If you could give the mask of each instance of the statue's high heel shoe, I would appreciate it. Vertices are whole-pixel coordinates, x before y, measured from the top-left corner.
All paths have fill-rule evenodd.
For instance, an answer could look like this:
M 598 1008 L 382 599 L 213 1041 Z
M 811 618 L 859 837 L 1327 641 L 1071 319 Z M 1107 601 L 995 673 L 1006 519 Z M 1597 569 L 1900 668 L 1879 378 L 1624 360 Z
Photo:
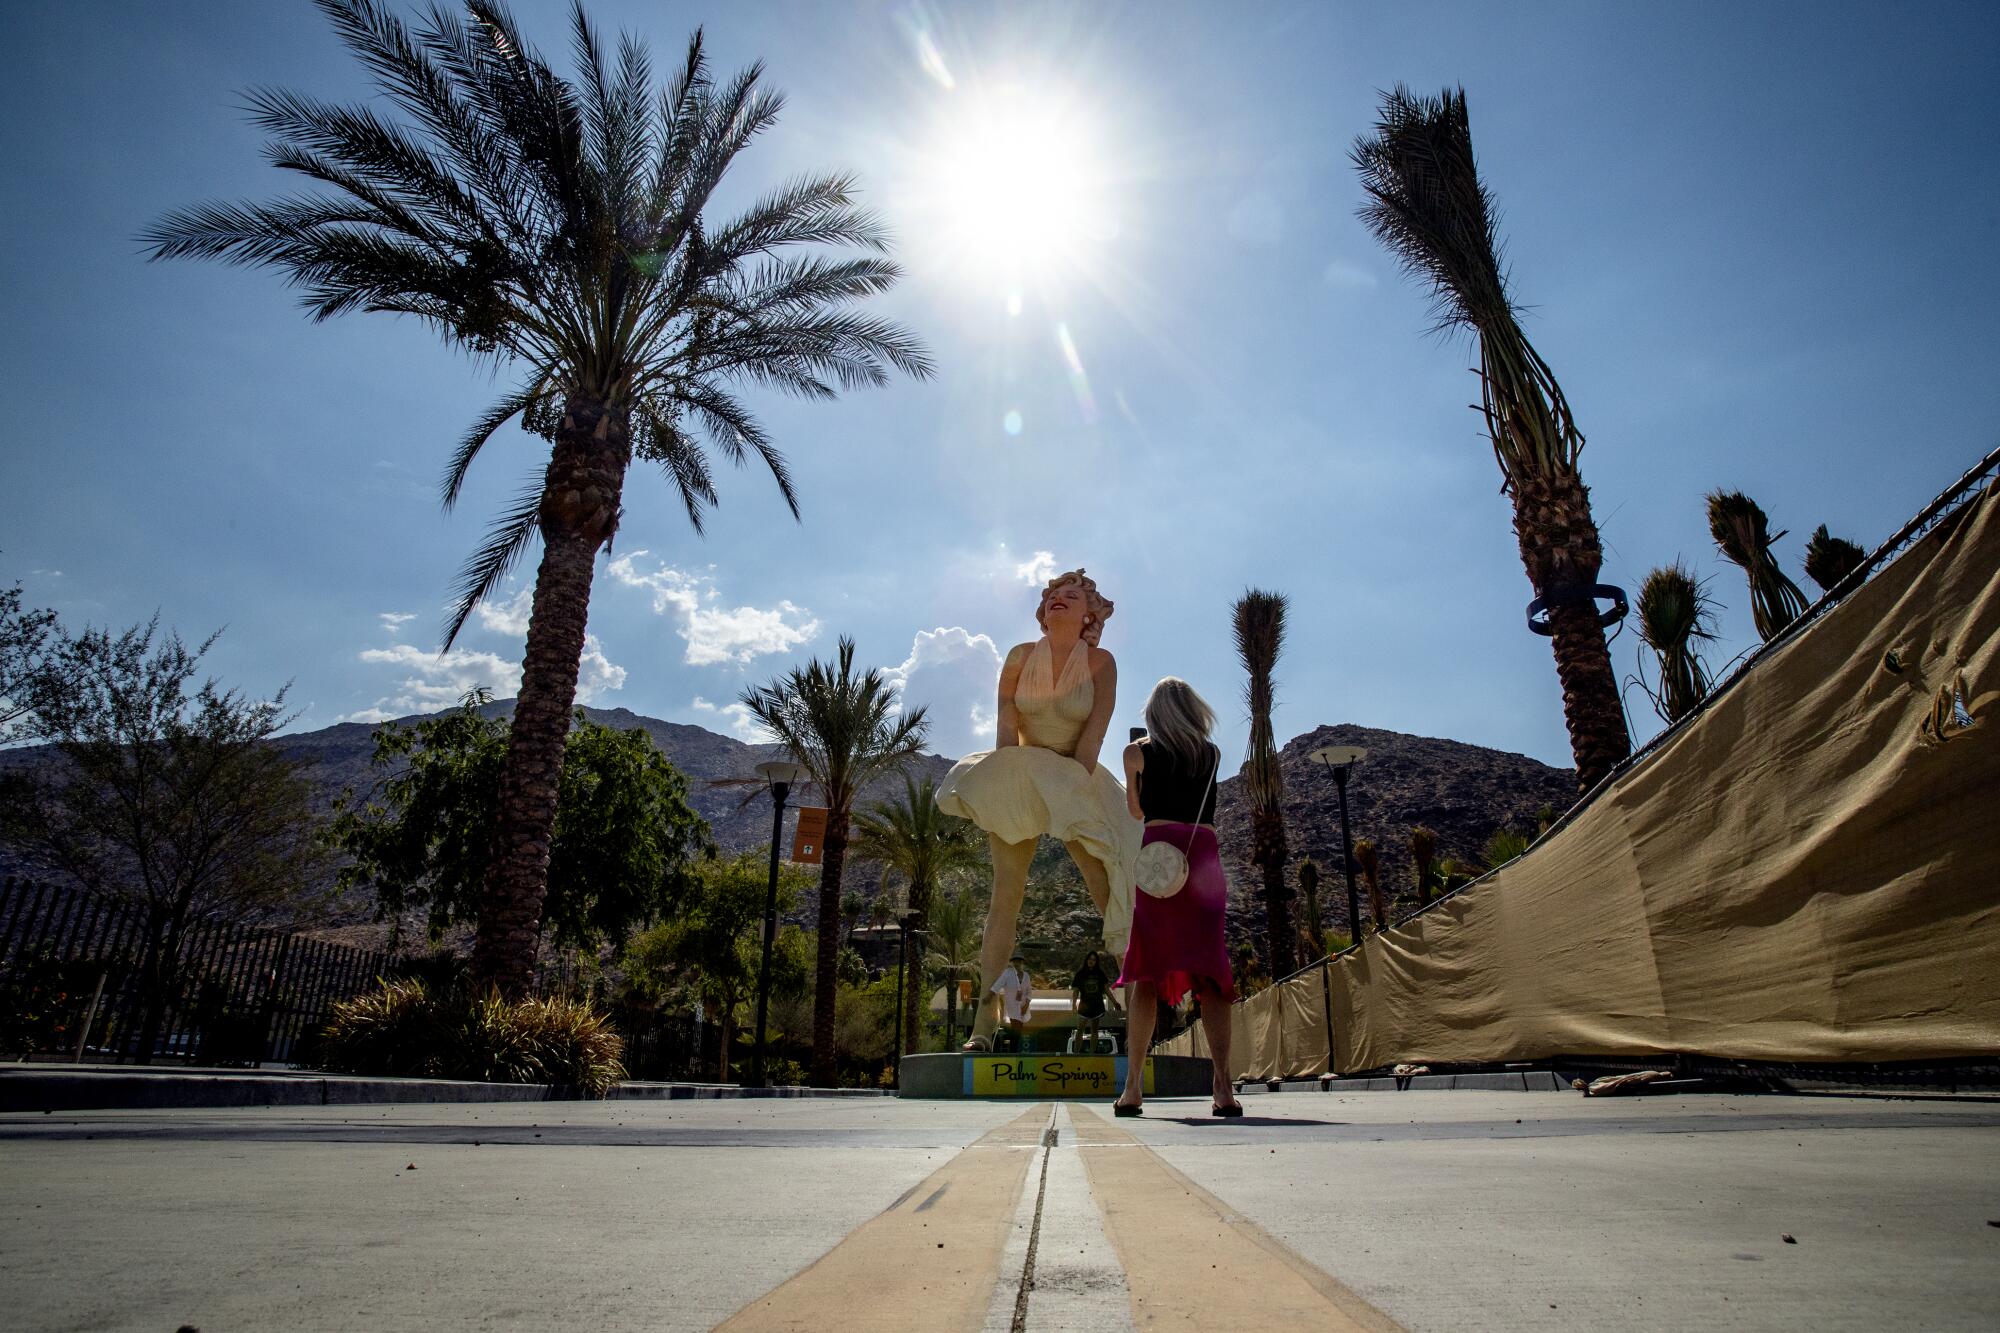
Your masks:
M 961 1047 L 961 1053 L 990 1053 L 992 1049 L 991 1039 L 983 1036 L 972 1036 Z

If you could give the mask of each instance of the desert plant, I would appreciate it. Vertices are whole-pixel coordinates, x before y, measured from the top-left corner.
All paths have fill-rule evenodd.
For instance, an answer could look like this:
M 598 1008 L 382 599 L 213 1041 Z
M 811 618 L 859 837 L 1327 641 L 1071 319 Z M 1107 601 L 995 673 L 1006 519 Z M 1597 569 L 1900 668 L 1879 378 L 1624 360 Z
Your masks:
M 1326 949 L 1319 894 L 1321 875 L 1317 864 L 1309 857 L 1300 863 L 1296 872 L 1303 908 L 1299 931 L 1300 938 L 1310 957 L 1315 959 L 1326 956 Z
M 829 814 L 823 839 L 818 914 L 819 937 L 815 993 L 813 1073 L 822 1086 L 832 1086 L 835 1075 L 835 1032 L 836 972 L 842 943 L 839 902 L 854 802 L 861 790 L 876 778 L 896 770 L 920 752 L 928 727 L 924 707 L 901 712 L 901 699 L 879 669 L 856 672 L 854 640 L 842 637 L 833 662 L 813 660 L 765 686 L 746 689 L 739 698 L 754 719 L 804 767 L 821 792 Z
M 1711 683 L 1704 664 L 1693 646 L 1698 641 L 1713 640 L 1712 601 L 1693 573 L 1678 562 L 1652 570 L 1641 586 L 1637 600 L 1640 638 L 1658 659 L 1659 683 L 1657 689 L 1647 689 L 1661 718 L 1671 724 L 1692 711 L 1708 691 Z
M 647 48 L 627 37 L 612 61 L 579 3 L 571 10 L 576 76 L 563 78 L 531 46 L 499 0 L 433 6 L 412 26 L 373 0 L 320 0 L 322 12 L 403 118 L 265 88 L 245 95 L 253 123 L 273 136 L 270 161 L 328 188 L 266 204 L 206 204 L 167 214 L 141 237 L 153 259 L 193 258 L 280 269 L 299 287 L 315 320 L 358 309 L 410 315 L 475 357 L 523 368 L 520 384 L 474 423 L 456 446 L 441 489 L 450 508 L 476 455 L 512 419 L 550 443 L 548 460 L 463 569 L 445 645 L 538 537 L 542 544 L 515 718 L 501 781 L 487 894 L 474 953 L 474 974 L 518 995 L 529 986 L 597 554 L 611 543 L 625 509 L 627 471 L 635 458 L 661 465 L 695 529 L 717 497 L 701 435 L 732 463 L 761 457 L 795 514 L 797 502 L 782 456 L 734 390 L 745 381 L 814 398 L 932 370 L 923 349 L 899 326 L 849 310 L 899 279 L 881 223 L 856 205 L 847 176 L 800 177 L 760 199 L 734 221 L 707 216 L 726 171 L 779 114 L 783 98 L 760 87 L 761 65 L 717 83 L 697 32 L 664 88 L 655 90 Z M 800 245 L 873 251 L 862 258 L 794 257 Z
M 1753 620 L 1761 639 L 1768 643 L 1803 613 L 1807 605 L 1802 592 L 1779 567 L 1770 548 L 1785 533 L 1769 534 L 1766 514 L 1744 493 L 1717 491 L 1707 496 L 1707 513 L 1711 534 L 1722 554 L 1745 571 L 1751 596 Z
M 1274 668 L 1283 647 L 1287 599 L 1280 594 L 1250 588 L 1233 605 L 1235 644 L 1246 674 L 1244 697 L 1250 728 L 1248 757 L 1242 771 L 1245 796 L 1250 808 L 1252 862 L 1258 866 L 1263 880 L 1267 944 L 1272 975 L 1288 975 L 1293 969 L 1292 929 L 1285 871 L 1288 849 L 1283 810 L 1284 783 L 1273 734 Z
M 1825 592 L 1830 592 L 1866 561 L 1866 552 L 1856 544 L 1831 535 L 1826 525 L 1822 524 L 1814 531 L 1805 548 L 1804 571 Z
M 1504 828 L 1494 830 L 1481 850 L 1485 867 L 1492 870 L 1524 854 L 1533 841 L 1528 835 Z
M 1423 826 L 1416 826 L 1410 831 L 1410 848 L 1416 897 L 1420 907 L 1428 904 L 1435 881 L 1435 870 L 1437 839 L 1435 832 Z
M 946 1036 L 944 1049 L 949 1050 L 956 1042 L 957 996 L 959 979 L 968 978 L 976 985 L 980 977 L 980 949 L 983 914 L 971 894 L 962 890 L 939 894 L 930 909 L 928 942 L 931 949 L 924 961 L 930 973 L 941 975 L 946 988 Z
M 584 1004 L 565 998 L 508 1000 L 492 989 L 482 996 L 458 989 L 434 991 L 420 980 L 384 981 L 377 988 L 336 1004 L 319 1042 L 319 1066 L 330 1071 L 375 1075 L 445 1078 L 508 1083 L 546 1083 L 601 1097 L 626 1074 L 620 1061 L 623 1045 L 607 1019 Z
M 1353 850 L 1355 867 L 1360 873 L 1367 890 L 1378 933 L 1387 928 L 1389 915 L 1388 908 L 1380 882 L 1379 851 L 1371 838 L 1354 839 Z M 1361 932 L 1361 923 L 1352 923 L 1357 938 Z
M 1552 371 L 1531 345 L 1520 326 L 1501 265 L 1495 201 L 1477 173 L 1463 89 L 1422 98 L 1400 85 L 1385 96 L 1375 132 L 1356 140 L 1351 153 L 1368 199 L 1359 211 L 1363 221 L 1410 275 L 1430 285 L 1438 329 L 1469 328 L 1478 338 L 1483 417 L 1513 508 L 1520 555 L 1535 594 L 1548 603 L 1552 646 L 1562 686 L 1566 720 L 1582 788 L 1588 791 L 1630 752 L 1630 740 L 1606 640 L 1589 594 L 1602 568 L 1602 544 L 1577 462 L 1584 440 Z

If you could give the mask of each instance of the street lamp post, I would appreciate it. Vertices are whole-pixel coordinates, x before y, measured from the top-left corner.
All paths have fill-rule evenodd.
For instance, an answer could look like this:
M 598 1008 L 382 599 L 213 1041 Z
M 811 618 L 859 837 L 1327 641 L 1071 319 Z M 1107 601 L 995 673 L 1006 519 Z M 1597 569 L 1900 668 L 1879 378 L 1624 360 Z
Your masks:
M 755 1048 L 749 1086 L 761 1088 L 767 1086 L 766 1043 L 770 969 L 776 926 L 776 899 L 784 808 L 791 786 L 806 776 L 806 771 L 798 765 L 783 760 L 774 760 L 756 765 L 756 772 L 769 784 L 774 810 L 769 862 L 769 874 L 757 988 Z
M 896 1036 L 894 1062 L 898 1084 L 900 1086 L 900 1062 L 905 1042 L 905 1023 L 907 1010 L 906 995 L 904 988 L 905 964 L 909 958 L 912 936 L 924 933 L 911 930 L 910 923 L 917 913 L 907 908 L 898 914 L 899 946 L 896 991 Z M 913 1041 L 915 1032 L 908 1034 Z
M 1342 837 L 1342 848 L 1352 947 L 1361 944 L 1362 928 L 1354 870 L 1347 799 L 1347 789 L 1352 767 L 1366 758 L 1365 748 L 1351 746 L 1328 746 L 1313 752 L 1308 758 L 1331 772 L 1338 790 Z

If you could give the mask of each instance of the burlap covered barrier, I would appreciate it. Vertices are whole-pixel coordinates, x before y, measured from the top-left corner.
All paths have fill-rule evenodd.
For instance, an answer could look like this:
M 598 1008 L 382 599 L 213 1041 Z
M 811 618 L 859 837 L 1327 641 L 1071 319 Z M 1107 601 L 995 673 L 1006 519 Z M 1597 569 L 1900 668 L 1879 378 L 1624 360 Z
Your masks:
M 1327 1071 L 1326 993 L 1316 970 L 1273 986 L 1231 1007 L 1231 1077 L 1259 1080 L 1311 1077 Z M 1156 1048 L 1160 1053 L 1208 1058 L 1211 1053 L 1200 1023 Z
M 1733 1059 L 1837 1062 L 1969 1058 L 2000 1053 L 2000 561 L 2000 500 L 1991 489 L 1947 518 L 1838 606 L 1758 662 L 1696 719 L 1617 780 L 1572 822 L 1508 868 L 1335 962 L 1332 973 L 1337 1068 L 1349 1072 L 1407 1062 L 1467 1062 L 1680 1052 Z M 1960 677 L 1971 726 L 1955 721 L 1954 692 Z

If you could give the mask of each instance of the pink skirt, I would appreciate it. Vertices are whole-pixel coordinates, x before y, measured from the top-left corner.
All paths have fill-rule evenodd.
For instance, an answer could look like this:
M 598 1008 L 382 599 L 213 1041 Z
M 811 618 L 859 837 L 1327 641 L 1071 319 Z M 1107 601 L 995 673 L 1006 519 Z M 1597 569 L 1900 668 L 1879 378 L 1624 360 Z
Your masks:
M 1150 980 L 1167 1003 L 1177 1003 L 1198 981 L 1206 980 L 1219 989 L 1226 1001 L 1235 999 L 1233 976 L 1225 944 L 1227 886 L 1213 828 L 1180 823 L 1166 823 L 1145 827 L 1143 844 L 1166 840 L 1188 853 L 1189 877 L 1179 892 L 1166 899 L 1136 892 L 1131 935 L 1117 985 Z

